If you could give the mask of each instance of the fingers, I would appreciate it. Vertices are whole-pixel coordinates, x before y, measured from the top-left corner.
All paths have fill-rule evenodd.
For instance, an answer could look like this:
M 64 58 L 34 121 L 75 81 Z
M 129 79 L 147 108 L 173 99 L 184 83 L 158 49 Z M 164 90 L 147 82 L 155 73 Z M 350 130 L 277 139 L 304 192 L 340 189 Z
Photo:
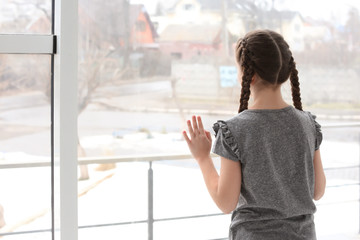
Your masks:
M 197 123 L 196 116 L 192 116 L 192 123 L 194 131 L 194 133 L 199 133 L 198 124 Z
M 199 116 L 197 117 L 198 123 L 198 125 L 200 132 L 204 132 L 204 129 L 201 117 Z
M 192 139 L 194 136 L 194 131 L 192 127 L 191 122 L 190 120 L 187 120 L 187 124 L 190 136 Z
M 186 132 L 187 131 L 183 131 L 183 135 L 185 140 L 186 140 L 187 144 L 190 144 L 191 141 L 190 140 Z
M 201 117 L 200 116 L 196 117 L 197 116 L 192 116 L 192 119 L 187 121 L 187 125 L 189 130 L 190 137 L 192 138 L 196 136 L 197 135 L 205 133 L 205 132 Z M 211 136 L 210 137 L 211 139 Z
M 210 132 L 205 130 L 206 137 L 210 140 L 208 141 L 212 141 L 211 133 Z

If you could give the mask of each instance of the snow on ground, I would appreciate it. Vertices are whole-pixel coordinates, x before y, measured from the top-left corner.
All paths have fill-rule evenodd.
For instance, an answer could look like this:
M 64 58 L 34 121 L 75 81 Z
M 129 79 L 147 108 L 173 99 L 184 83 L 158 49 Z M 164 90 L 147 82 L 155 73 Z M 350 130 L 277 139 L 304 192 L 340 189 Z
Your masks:
M 114 175 L 101 182 L 83 196 L 79 197 L 79 226 L 147 220 L 147 191 L 148 187 L 147 176 L 149 163 L 137 162 L 131 163 L 118 163 L 115 169 L 108 171 L 100 172 L 96 170 L 97 165 L 89 165 L 90 179 L 86 181 L 79 181 L 79 191 L 113 173 Z M 193 159 L 181 161 L 164 161 L 154 162 L 152 167 L 154 172 L 154 218 L 158 219 L 215 213 L 220 212 L 212 201 L 207 191 L 200 172 Z M 50 170 L 46 167 L 40 168 L 16 169 L 0 169 L 0 203 L 5 207 L 5 215 L 8 226 L 17 226 L 13 231 L 21 231 L 50 228 Z M 319 240 L 325 240 L 358 239 L 359 223 L 359 191 L 358 180 L 339 175 L 329 179 L 325 197 L 316 203 L 318 210 L 315 216 L 315 221 Z M 227 236 L 230 219 L 230 214 L 221 216 L 164 221 L 155 221 L 154 226 L 154 240 L 173 239 L 219 239 Z M 123 141 L 129 144 L 128 148 L 136 146 L 146 147 L 159 145 L 168 150 L 178 149 L 185 150 L 187 145 L 180 140 L 177 134 L 153 134 L 150 138 L 146 132 L 117 139 L 112 137 L 90 138 L 83 139 L 84 148 L 105 148 L 107 155 L 112 153 L 111 149 Z M 79 240 L 106 239 L 147 239 L 147 223 L 79 229 Z M 359 158 L 359 144 L 352 142 L 336 142 L 324 141 L 321 150 L 325 167 L 349 166 L 358 164 Z M 37 239 L 42 240 L 49 239 L 49 233 L 18 235 L 3 237 L 4 240 Z M 15 154 L 1 154 L 1 161 L 6 161 L 13 158 Z M 25 224 L 26 219 L 34 220 Z M 215 160 L 218 167 L 218 160 Z

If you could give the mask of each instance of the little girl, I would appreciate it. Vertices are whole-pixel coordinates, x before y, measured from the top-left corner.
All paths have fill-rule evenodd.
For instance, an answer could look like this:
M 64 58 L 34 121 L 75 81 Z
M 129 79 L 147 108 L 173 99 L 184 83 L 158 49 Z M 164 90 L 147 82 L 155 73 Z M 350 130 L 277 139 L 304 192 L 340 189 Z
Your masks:
M 297 69 L 289 47 L 281 35 L 269 30 L 258 30 L 248 33 L 236 43 L 236 59 L 241 77 L 241 92 L 239 114 L 226 121 L 219 121 L 213 125 L 216 136 L 212 151 L 220 156 L 221 160 L 220 174 L 217 173 L 210 156 L 212 141 L 210 133 L 204 129 L 201 118 L 194 116 L 187 122 L 190 138 L 184 130 L 183 134 L 193 156 L 197 161 L 201 169 L 208 190 L 213 200 L 224 213 L 232 213 L 229 235 L 231 240 L 314 240 L 316 237 L 313 214 L 317 211 L 313 199 L 318 200 L 324 195 L 326 180 L 322 165 L 319 147 L 322 140 L 321 126 L 315 121 L 315 116 L 302 110 Z M 292 95 L 294 107 L 287 104 L 283 99 L 281 93 L 281 86 L 290 76 Z M 252 104 L 248 107 L 249 97 L 253 98 Z

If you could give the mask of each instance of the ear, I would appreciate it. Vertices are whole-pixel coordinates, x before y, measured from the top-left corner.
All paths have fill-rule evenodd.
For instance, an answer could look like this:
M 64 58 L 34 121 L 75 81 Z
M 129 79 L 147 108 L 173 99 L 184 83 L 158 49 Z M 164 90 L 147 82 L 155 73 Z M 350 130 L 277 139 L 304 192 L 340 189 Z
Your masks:
M 257 76 L 255 73 L 253 76 L 250 84 L 255 84 L 257 81 Z

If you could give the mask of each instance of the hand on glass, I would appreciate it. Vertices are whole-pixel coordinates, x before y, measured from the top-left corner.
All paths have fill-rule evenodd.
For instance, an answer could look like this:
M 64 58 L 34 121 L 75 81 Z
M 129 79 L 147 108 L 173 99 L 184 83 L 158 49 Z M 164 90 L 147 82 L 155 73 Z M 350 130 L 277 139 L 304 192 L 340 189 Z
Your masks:
M 192 125 L 190 120 L 187 121 L 188 129 L 190 137 L 190 139 L 188 136 L 186 131 L 183 131 L 183 135 L 194 158 L 199 162 L 209 157 L 210 157 L 210 153 L 212 144 L 211 132 L 204 130 L 204 129 L 200 115 L 199 117 L 192 116 Z

